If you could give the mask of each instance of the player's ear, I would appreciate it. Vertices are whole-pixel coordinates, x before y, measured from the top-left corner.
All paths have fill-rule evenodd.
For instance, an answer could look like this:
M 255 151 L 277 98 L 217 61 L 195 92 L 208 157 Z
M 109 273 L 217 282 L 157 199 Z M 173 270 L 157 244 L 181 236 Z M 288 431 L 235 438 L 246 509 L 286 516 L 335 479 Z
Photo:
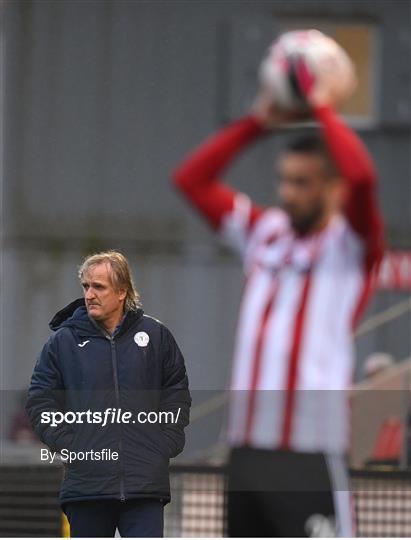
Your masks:
M 344 187 L 345 183 L 340 175 L 333 173 L 329 175 L 329 182 L 337 189 L 341 189 Z
M 333 204 L 337 209 L 342 207 L 345 203 L 347 197 L 347 193 L 346 184 L 340 176 L 332 176 L 330 179 L 330 183 L 332 194 Z

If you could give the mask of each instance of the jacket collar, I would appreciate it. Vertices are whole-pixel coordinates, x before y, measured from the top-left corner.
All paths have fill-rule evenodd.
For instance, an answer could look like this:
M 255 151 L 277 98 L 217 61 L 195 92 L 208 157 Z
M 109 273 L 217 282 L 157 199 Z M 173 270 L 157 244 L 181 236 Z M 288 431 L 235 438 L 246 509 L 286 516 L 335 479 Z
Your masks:
M 56 313 L 49 324 L 50 329 L 55 331 L 63 327 L 71 327 L 75 329 L 78 335 L 90 337 L 100 335 L 105 332 L 96 321 L 89 317 L 85 304 L 84 298 L 78 298 Z M 123 318 L 119 326 L 116 330 L 115 335 L 117 336 L 126 332 L 129 328 L 133 326 L 140 320 L 144 312 L 139 308 L 132 311 L 128 311 Z

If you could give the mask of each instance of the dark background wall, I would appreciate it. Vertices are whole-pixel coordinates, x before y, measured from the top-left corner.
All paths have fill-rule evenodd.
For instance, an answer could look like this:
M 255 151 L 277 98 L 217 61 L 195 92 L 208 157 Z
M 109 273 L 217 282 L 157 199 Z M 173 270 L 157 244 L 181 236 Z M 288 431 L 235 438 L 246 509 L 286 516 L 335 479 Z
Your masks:
M 97 249 L 118 248 L 130 258 L 146 311 L 169 325 L 185 353 L 192 388 L 203 392 L 226 387 L 241 283 L 241 269 L 235 258 L 224 250 L 197 217 L 188 210 L 170 186 L 170 171 L 192 146 L 232 117 L 245 113 L 256 88 L 255 68 L 274 35 L 284 27 L 284 18 L 301 24 L 350 21 L 376 25 L 376 113 L 372 123 L 358 129 L 375 158 L 380 172 L 380 197 L 391 247 L 410 248 L 410 55 L 410 2 L 403 0 L 377 1 L 173 1 L 11 1 L 0 4 L 3 57 L 2 81 L 3 167 L 2 195 L 1 388 L 13 391 L 27 387 L 36 355 L 49 333 L 47 323 L 55 311 L 82 293 L 76 281 L 76 269 L 83 256 Z M 230 171 L 228 179 L 262 203 L 273 201 L 276 193 L 271 164 L 285 137 L 280 133 L 249 150 Z M 405 315 L 358 340 L 359 365 L 372 350 L 389 351 L 399 360 L 409 356 L 410 316 Z M 217 438 L 219 419 L 208 420 L 209 432 L 194 427 L 187 452 L 208 444 Z M 378 293 L 368 313 L 375 313 L 404 297 L 401 293 Z M 207 396 L 198 392 L 197 402 Z

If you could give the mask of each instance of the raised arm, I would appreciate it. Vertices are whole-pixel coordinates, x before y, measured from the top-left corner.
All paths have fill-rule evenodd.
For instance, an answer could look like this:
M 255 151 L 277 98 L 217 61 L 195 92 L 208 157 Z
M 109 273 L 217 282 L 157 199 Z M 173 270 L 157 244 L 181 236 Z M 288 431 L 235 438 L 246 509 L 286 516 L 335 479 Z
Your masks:
M 372 265 L 381 259 L 383 251 L 383 227 L 376 195 L 376 172 L 372 161 L 364 145 L 351 128 L 342 121 L 331 108 L 323 106 L 316 106 L 313 111 L 323 130 L 325 140 L 335 164 L 346 183 L 347 196 L 344 211 L 352 227 L 363 239 L 365 243 L 368 265 Z
M 254 141 L 264 133 L 264 128 L 255 116 L 248 116 L 227 126 L 208 139 L 190 155 L 186 159 L 175 171 L 173 175 L 174 182 L 177 187 L 200 212 L 215 229 L 219 229 L 224 216 L 232 211 L 237 191 L 220 181 L 218 177 L 239 153 L 242 149 Z M 250 225 L 260 214 L 262 209 L 256 205 L 252 205 L 249 220 Z
M 347 196 L 344 211 L 352 227 L 364 240 L 366 249 L 366 262 L 369 269 L 381 260 L 383 252 L 383 226 L 376 195 L 376 172 L 371 158 L 362 142 L 350 127 L 326 104 L 334 102 L 335 85 L 317 85 L 315 78 L 310 72 L 301 57 L 294 62 L 295 76 L 302 94 L 306 99 L 312 110 L 314 117 L 320 122 L 328 148 L 338 170 L 345 181 Z

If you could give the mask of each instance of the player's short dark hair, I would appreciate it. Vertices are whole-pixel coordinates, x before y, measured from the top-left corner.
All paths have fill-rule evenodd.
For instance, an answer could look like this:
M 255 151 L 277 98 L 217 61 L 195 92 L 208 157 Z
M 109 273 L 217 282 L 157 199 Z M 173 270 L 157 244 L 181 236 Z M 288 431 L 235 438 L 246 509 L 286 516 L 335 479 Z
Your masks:
M 322 137 L 317 133 L 308 133 L 292 139 L 287 143 L 284 149 L 285 153 L 298 153 L 310 155 L 319 155 L 325 160 L 328 172 L 330 176 L 337 176 L 338 174 L 336 168 L 326 144 Z

